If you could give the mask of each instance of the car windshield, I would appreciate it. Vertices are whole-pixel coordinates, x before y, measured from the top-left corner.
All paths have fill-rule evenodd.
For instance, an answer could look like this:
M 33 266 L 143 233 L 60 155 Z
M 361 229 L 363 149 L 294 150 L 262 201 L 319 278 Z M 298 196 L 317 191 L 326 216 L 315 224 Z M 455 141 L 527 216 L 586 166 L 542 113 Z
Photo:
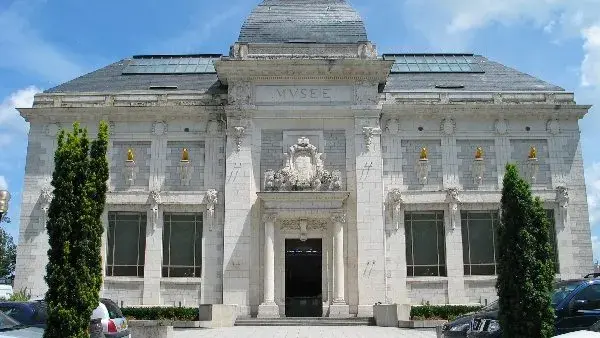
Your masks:
M 0 330 L 4 330 L 12 328 L 21 325 L 20 323 L 7 315 L 0 311 Z
M 107 299 L 101 299 L 101 301 L 106 307 L 108 311 L 109 315 L 109 319 L 123 318 L 124 317 L 121 311 L 117 305 L 113 302 Z
M 580 281 L 576 281 L 574 282 L 563 282 L 556 284 L 552 298 L 552 305 L 556 306 L 557 305 L 561 302 L 572 292 L 579 286 L 583 283 Z

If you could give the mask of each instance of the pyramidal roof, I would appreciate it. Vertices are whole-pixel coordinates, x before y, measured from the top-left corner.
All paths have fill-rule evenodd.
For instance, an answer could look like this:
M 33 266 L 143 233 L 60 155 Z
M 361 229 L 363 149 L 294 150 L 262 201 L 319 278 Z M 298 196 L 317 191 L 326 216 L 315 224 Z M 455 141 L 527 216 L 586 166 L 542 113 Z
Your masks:
M 365 25 L 358 13 L 344 0 L 265 0 L 255 8 L 243 24 L 238 41 L 242 43 L 313 43 L 336 44 L 353 44 L 368 41 Z

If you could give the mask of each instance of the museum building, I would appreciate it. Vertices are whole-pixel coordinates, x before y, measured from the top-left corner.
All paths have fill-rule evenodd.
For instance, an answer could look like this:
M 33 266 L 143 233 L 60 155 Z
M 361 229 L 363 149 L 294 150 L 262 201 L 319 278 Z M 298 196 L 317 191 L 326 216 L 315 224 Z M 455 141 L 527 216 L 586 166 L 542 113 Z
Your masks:
M 102 294 L 124 306 L 223 304 L 237 305 L 239 316 L 275 317 L 280 316 L 371 316 L 376 303 L 419 304 L 485 304 L 495 299 L 496 251 L 495 227 L 498 221 L 504 165 L 515 162 L 537 196 L 542 198 L 551 221 L 558 278 L 573 278 L 592 271 L 592 247 L 578 122 L 591 107 L 575 103 L 574 93 L 475 54 L 378 54 L 358 13 L 344 0 L 265 0 L 250 13 L 228 54 L 144 55 L 127 58 L 36 95 L 33 107 L 18 109 L 30 125 L 16 271 L 15 288 L 32 290 L 34 297 L 44 295 L 48 240 L 45 228 L 52 191 L 50 183 L 58 131 L 78 121 L 95 136 L 100 119 L 110 122 L 109 164 L 110 170 L 103 243 L 104 279 Z

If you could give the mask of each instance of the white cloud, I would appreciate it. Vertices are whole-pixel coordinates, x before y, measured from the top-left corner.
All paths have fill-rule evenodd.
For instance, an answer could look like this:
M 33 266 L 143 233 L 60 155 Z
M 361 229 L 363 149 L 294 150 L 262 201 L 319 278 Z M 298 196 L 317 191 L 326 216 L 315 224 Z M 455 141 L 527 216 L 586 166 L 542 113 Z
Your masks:
M 552 41 L 568 38 L 583 38 L 584 42 L 582 47 L 586 55 L 581 65 L 581 72 L 582 84 L 600 86 L 600 0 L 476 0 L 432 0 L 428 1 L 418 0 L 406 0 L 405 6 L 407 19 L 435 46 L 440 46 L 444 49 L 452 48 L 456 50 L 465 48 L 475 31 L 493 24 L 509 25 L 517 23 L 529 23 L 551 36 Z
M 599 225 L 600 221 L 600 163 L 595 163 L 585 169 L 585 175 L 586 181 L 589 210 L 590 222 L 592 226 Z
M 584 46 L 585 56 L 582 66 L 582 84 L 585 86 L 600 86 L 600 23 L 583 30 L 582 34 L 585 40 Z
M 8 185 L 7 181 L 4 176 L 1 176 L 0 174 L 0 190 L 8 190 Z
M 600 238 L 597 236 L 592 236 L 592 240 L 593 254 L 595 264 L 600 262 Z
M 17 91 L 11 94 L 0 103 L 0 144 L 5 144 L 10 140 L 7 140 L 7 133 L 27 133 L 30 125 L 23 119 L 15 108 L 28 108 L 32 106 L 35 94 L 36 94 L 42 91 L 35 86 L 31 86 Z

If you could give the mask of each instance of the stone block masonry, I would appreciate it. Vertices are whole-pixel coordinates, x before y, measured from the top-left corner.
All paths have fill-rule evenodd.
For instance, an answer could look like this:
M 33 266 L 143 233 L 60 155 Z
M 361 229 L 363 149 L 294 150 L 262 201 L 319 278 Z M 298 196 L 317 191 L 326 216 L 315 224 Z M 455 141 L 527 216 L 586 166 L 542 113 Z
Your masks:
M 167 165 L 165 171 L 165 176 L 164 189 L 174 191 L 202 191 L 204 187 L 205 150 L 205 143 L 201 141 L 177 142 L 167 142 Z M 180 167 L 183 150 L 184 148 L 188 150 L 190 159 L 189 184 L 183 184 L 180 176 L 181 171 Z

